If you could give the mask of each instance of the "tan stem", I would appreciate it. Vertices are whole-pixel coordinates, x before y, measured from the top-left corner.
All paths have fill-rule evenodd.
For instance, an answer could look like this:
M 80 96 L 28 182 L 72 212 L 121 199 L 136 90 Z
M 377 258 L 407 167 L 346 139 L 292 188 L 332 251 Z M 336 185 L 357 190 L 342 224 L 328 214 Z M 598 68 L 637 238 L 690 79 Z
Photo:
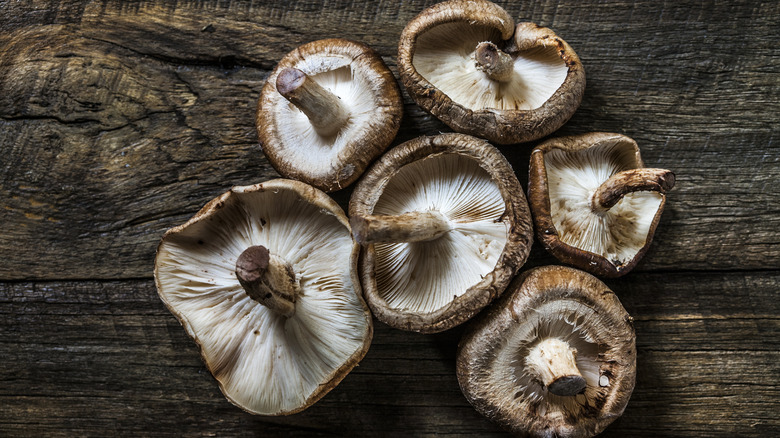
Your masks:
M 350 117 L 350 113 L 340 98 L 320 85 L 300 70 L 295 68 L 285 68 L 277 76 L 276 85 L 277 91 L 300 110 L 304 112 L 319 135 L 326 137 L 334 135 L 342 129 Z
M 485 41 L 478 44 L 475 51 L 475 57 L 477 64 L 477 68 L 485 73 L 491 79 L 500 82 L 508 82 L 511 78 L 514 71 L 514 58 L 497 47 L 494 43 Z
M 449 222 L 443 214 L 434 210 L 410 212 L 398 215 L 373 215 L 353 217 L 350 222 L 355 240 L 359 243 L 364 245 L 374 243 L 393 243 L 426 241 L 435 239 L 448 232 L 451 228 Z
M 280 315 L 287 317 L 293 316 L 295 308 L 294 304 L 300 288 L 291 266 L 285 261 L 279 257 L 271 254 L 265 246 L 251 246 L 241 253 L 236 263 L 236 276 L 247 294 L 253 299 Z
M 551 393 L 561 396 L 571 396 L 581 393 L 585 388 L 587 384 L 578 369 L 576 363 L 576 350 L 570 347 L 568 343 L 558 338 L 549 338 L 542 341 L 532 348 L 526 358 L 526 367 Z
M 664 169 L 648 168 L 641 168 L 623 171 L 615 174 L 597 188 L 592 197 L 591 202 L 592 209 L 596 212 L 608 210 L 620 201 L 624 195 L 634 192 L 641 191 L 652 191 L 664 193 L 673 188 L 675 181 L 675 176 L 673 172 Z

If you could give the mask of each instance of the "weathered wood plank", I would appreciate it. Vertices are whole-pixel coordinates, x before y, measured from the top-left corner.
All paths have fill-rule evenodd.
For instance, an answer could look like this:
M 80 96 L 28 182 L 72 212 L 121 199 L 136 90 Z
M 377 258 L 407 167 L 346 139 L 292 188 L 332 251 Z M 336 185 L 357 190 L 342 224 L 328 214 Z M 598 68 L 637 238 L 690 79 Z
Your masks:
M 165 230 L 184 221 L 209 199 L 232 186 L 276 177 L 257 144 L 252 115 L 263 80 L 279 58 L 297 45 L 324 37 L 349 37 L 373 45 L 396 74 L 396 42 L 405 23 L 434 0 L 386 1 L 193 2 L 33 1 L 0 3 L 0 355 L 0 435 L 45 436 L 190 435 L 269 435 L 292 436 L 397 435 L 504 436 L 501 431 L 477 414 L 461 396 L 454 374 L 454 358 L 462 327 L 432 337 L 399 332 L 377 323 L 374 342 L 364 361 L 332 392 L 306 412 L 285 418 L 253 417 L 228 404 L 200 360 L 195 346 L 157 298 L 150 279 L 156 243 Z M 624 416 L 606 430 L 604 436 L 780 436 L 780 311 L 777 295 L 780 283 L 780 176 L 777 117 L 780 112 L 780 3 L 749 1 L 545 1 L 501 3 L 512 15 L 552 27 L 576 49 L 586 67 L 588 84 L 581 108 L 559 134 L 601 130 L 625 133 L 638 141 L 648 165 L 673 169 L 679 177 L 651 249 L 634 274 L 609 282 L 637 322 L 638 384 Z M 395 145 L 416 136 L 449 130 L 405 98 L 405 117 Z M 501 147 L 525 186 L 529 146 Z M 556 262 L 536 245 L 527 266 Z M 345 206 L 349 189 L 333 194 Z
M 200 360 L 197 349 L 157 297 L 151 280 L 88 282 L 0 283 L 0 354 L 4 359 L 0 382 L 0 432 L 12 434 L 97 435 L 153 434 L 158 435 L 231 435 L 278 434 L 287 436 L 400 435 L 501 436 L 502 432 L 475 412 L 460 394 L 454 371 L 454 357 L 462 328 L 427 336 L 394 330 L 377 322 L 372 347 L 364 360 L 332 393 L 303 413 L 281 418 L 252 417 L 229 404 L 220 394 L 216 384 Z M 624 415 L 606 431 L 605 436 L 663 435 L 673 431 L 676 436 L 729 436 L 780 433 L 780 386 L 774 377 L 780 373 L 780 303 L 776 300 L 780 271 L 755 273 L 687 274 L 639 274 L 610 283 L 636 321 L 638 356 L 638 385 Z
M 395 71 L 395 43 L 404 23 L 430 2 L 377 2 L 191 3 L 43 2 L 0 4 L 0 184 L 4 231 L 0 239 L 0 279 L 134 278 L 150 276 L 155 245 L 165 230 L 184 221 L 209 199 L 233 185 L 253 183 L 276 176 L 259 150 L 253 124 L 253 111 L 264 77 L 282 55 L 300 43 L 316 38 L 346 36 L 371 43 Z M 678 178 L 654 245 L 638 270 L 767 269 L 780 265 L 780 196 L 776 116 L 780 111 L 780 47 L 775 26 L 780 17 L 780 4 L 772 2 L 558 2 L 546 1 L 505 5 L 511 14 L 551 26 L 575 47 L 587 68 L 588 86 L 582 107 L 560 134 L 600 130 L 622 132 L 637 139 L 649 165 L 674 169 Z M 421 134 L 434 134 L 447 128 L 419 110 L 406 98 L 406 115 L 396 143 Z M 528 147 L 502 147 L 525 183 Z M 344 204 L 349 191 L 334 195 Z M 538 251 L 542 264 L 551 260 Z M 42 249 L 19 252 L 20 247 Z

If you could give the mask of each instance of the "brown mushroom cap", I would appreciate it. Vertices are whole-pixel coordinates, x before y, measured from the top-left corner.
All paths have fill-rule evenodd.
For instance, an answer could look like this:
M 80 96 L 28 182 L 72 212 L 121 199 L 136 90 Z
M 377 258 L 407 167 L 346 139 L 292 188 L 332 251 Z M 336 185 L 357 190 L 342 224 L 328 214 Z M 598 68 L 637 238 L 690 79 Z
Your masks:
M 531 23 L 520 23 L 515 27 L 512 19 L 504 9 L 486 0 L 452 0 L 437 4 L 423 11 L 406 26 L 401 36 L 398 59 L 400 76 L 405 87 L 416 103 L 456 131 L 478 136 L 500 144 L 528 142 L 549 134 L 561 127 L 574 113 L 580 104 L 585 88 L 585 73 L 579 58 L 571 47 L 551 30 Z M 505 58 L 509 72 L 502 72 L 499 78 L 493 79 L 493 63 L 499 58 Z M 478 49 L 484 42 L 492 42 L 489 52 Z M 504 55 L 496 57 L 496 50 Z M 480 55 L 489 61 L 480 61 Z
M 362 298 L 356 269 L 359 246 L 353 241 L 347 219 L 340 207 L 323 192 L 301 182 L 279 179 L 251 186 L 234 188 L 210 202 L 187 222 L 168 231 L 159 244 L 155 264 L 156 285 L 161 299 L 199 346 L 204 361 L 228 400 L 250 413 L 266 415 L 285 415 L 304 410 L 336 386 L 367 352 L 373 329 L 370 313 Z M 287 297 L 273 297 L 275 292 L 261 286 L 254 290 L 244 285 L 253 282 L 258 267 L 268 270 L 271 288 L 280 282 L 288 281 L 290 293 Z M 273 271 L 275 260 L 284 269 Z
M 550 139 L 533 150 L 531 157 L 529 175 L 529 201 L 534 218 L 538 238 L 549 252 L 561 261 L 603 277 L 617 277 L 625 274 L 635 267 L 649 247 L 665 204 L 665 192 L 673 187 L 675 180 L 674 174 L 668 170 L 644 168 L 639 149 L 634 139 L 619 134 L 605 133 L 590 133 L 582 135 Z
M 349 213 L 354 232 L 360 236 L 363 227 L 380 214 L 384 226 L 389 229 L 415 215 L 415 226 L 409 227 L 394 240 L 383 234 L 386 229 L 376 228 L 374 243 L 365 242 L 359 267 L 366 300 L 377 318 L 395 328 L 429 333 L 445 330 L 466 321 L 500 294 L 526 260 L 532 244 L 532 231 L 527 204 L 521 187 L 511 167 L 501 153 L 486 141 L 462 134 L 443 134 L 438 136 L 417 138 L 393 148 L 369 169 L 357 185 L 350 201 Z
M 627 314 L 614 293 L 595 277 L 572 268 L 557 266 L 547 266 L 528 271 L 512 282 L 502 298 L 476 319 L 467 329 L 459 346 L 457 358 L 457 374 L 462 391 L 471 404 L 482 414 L 511 431 L 524 436 L 545 437 L 590 437 L 600 432 L 624 411 L 635 385 L 636 363 L 635 335 L 632 318 Z M 584 389 L 571 395 L 555 395 L 551 387 L 545 385 L 536 369 L 538 359 L 533 356 L 540 345 L 551 339 L 567 344 L 572 351 L 576 366 L 585 384 Z M 547 355 L 551 367 L 559 366 L 559 358 Z
M 257 133 L 263 150 L 273 167 L 283 176 L 306 182 L 328 192 L 344 188 L 359 178 L 369 163 L 381 154 L 393 140 L 400 126 L 403 108 L 400 92 L 393 76 L 378 54 L 364 44 L 342 39 L 327 39 L 308 43 L 299 47 L 284 57 L 269 76 L 262 90 L 256 114 Z M 334 120 L 337 129 L 319 133 L 305 112 L 279 93 L 292 93 L 293 83 L 314 83 L 320 92 L 329 95 L 341 109 L 338 116 L 328 115 L 328 117 L 344 118 L 344 122 Z M 276 88 L 281 73 L 298 73 L 285 77 L 284 91 Z M 331 113 L 315 105 L 314 114 Z

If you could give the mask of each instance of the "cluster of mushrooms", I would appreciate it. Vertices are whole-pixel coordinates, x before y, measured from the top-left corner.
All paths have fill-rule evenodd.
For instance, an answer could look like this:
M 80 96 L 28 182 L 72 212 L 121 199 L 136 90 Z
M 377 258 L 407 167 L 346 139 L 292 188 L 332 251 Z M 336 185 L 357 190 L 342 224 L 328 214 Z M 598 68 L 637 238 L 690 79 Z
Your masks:
M 402 115 L 402 98 L 394 76 L 375 52 L 363 44 L 335 38 L 307 43 L 285 56 L 267 79 L 257 107 L 257 131 L 266 157 L 284 178 L 232 189 L 209 203 L 189 221 L 166 232 L 158 247 L 154 273 L 160 297 L 193 339 L 227 399 L 254 415 L 286 415 L 306 409 L 338 384 L 367 353 L 373 333 L 372 316 L 395 328 L 426 333 L 442 332 L 468 320 L 487 307 L 467 328 L 457 353 L 457 374 L 464 396 L 480 412 L 514 433 L 536 436 L 593 436 L 622 414 L 634 387 L 636 364 L 635 337 L 632 321 L 613 292 L 593 275 L 570 267 L 544 266 L 517 275 L 529 255 L 535 225 L 537 238 L 560 261 L 605 278 L 629 273 L 648 248 L 675 176 L 669 170 L 644 168 L 636 142 L 620 134 L 594 133 L 546 140 L 531 152 L 528 201 L 509 162 L 489 141 L 500 144 L 528 142 L 548 135 L 564 124 L 578 107 L 585 89 L 584 69 L 573 49 L 549 29 L 528 23 L 515 24 L 505 10 L 485 0 L 452 0 L 427 8 L 408 24 L 401 35 L 398 62 L 402 83 L 415 102 L 458 132 L 412 139 L 384 153 L 397 133 Z M 325 193 L 341 189 L 356 181 L 347 214 Z

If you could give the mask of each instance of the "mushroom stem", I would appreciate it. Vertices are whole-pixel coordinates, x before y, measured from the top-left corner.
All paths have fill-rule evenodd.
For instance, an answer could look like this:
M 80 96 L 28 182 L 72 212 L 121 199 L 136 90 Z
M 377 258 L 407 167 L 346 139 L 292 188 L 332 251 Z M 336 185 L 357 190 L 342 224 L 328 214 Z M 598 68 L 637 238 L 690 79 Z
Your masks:
M 282 316 L 289 317 L 293 315 L 295 308 L 294 304 L 300 288 L 295 279 L 295 275 L 290 265 L 280 257 L 270 254 L 269 250 L 263 246 L 251 246 L 242 252 L 236 263 L 236 276 L 247 294 L 256 301 Z
M 673 172 L 664 169 L 648 168 L 638 168 L 619 172 L 611 177 L 597 188 L 593 194 L 591 200 L 591 207 L 594 212 L 603 212 L 608 210 L 620 201 L 624 195 L 634 192 L 641 191 L 655 191 L 660 193 L 664 193 L 672 188 L 675 183 L 675 176 Z
M 357 216 L 350 218 L 350 223 L 356 241 L 362 245 L 377 243 L 394 243 L 427 241 L 436 239 L 449 231 L 451 227 L 446 217 L 440 212 L 433 210 L 415 211 L 397 215 L 377 215 Z
M 477 44 L 475 51 L 475 58 L 477 63 L 476 67 L 485 73 L 491 79 L 500 82 L 508 82 L 511 78 L 514 71 L 514 58 L 500 49 L 492 42 L 487 41 Z
M 581 393 L 585 388 L 587 384 L 578 369 L 576 363 L 576 349 L 570 347 L 568 343 L 558 338 L 549 338 L 542 341 L 533 347 L 526 358 L 526 366 L 544 385 L 551 393 L 561 396 L 571 396 Z
M 324 137 L 333 136 L 343 128 L 351 115 L 339 97 L 323 87 L 300 70 L 295 68 L 285 68 L 277 75 L 276 88 L 279 93 L 299 109 L 306 114 L 318 134 Z

